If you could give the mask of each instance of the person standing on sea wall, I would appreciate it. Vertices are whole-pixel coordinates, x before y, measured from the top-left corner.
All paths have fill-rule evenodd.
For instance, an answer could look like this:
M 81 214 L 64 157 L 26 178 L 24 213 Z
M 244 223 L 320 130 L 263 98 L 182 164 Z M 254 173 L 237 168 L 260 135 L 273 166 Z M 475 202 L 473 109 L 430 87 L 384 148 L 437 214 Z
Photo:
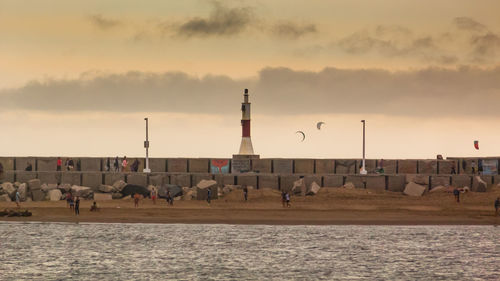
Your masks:
M 114 172 L 119 172 L 119 160 L 118 156 L 116 156 L 113 164 L 114 170 Z
M 496 197 L 498 198 L 496 199 L 494 204 L 495 208 L 495 216 L 498 216 L 498 214 L 500 206 L 500 197 Z
M 27 167 L 26 165 L 25 171 L 32 171 L 33 169 L 32 164 L 29 162 L 27 162 Z
M 61 171 L 62 167 L 62 160 L 60 156 L 59 158 L 58 156 L 57 161 L 56 171 Z
M 108 157 L 107 156 L 105 167 L 105 171 L 108 172 L 111 170 L 110 158 Z
M 125 155 L 122 161 L 122 172 L 126 172 L 127 170 L 128 162 L 126 157 Z
M 75 204 L 75 208 L 74 206 L 75 210 L 75 215 L 79 215 L 79 211 L 80 201 L 79 197 L 76 197 Z

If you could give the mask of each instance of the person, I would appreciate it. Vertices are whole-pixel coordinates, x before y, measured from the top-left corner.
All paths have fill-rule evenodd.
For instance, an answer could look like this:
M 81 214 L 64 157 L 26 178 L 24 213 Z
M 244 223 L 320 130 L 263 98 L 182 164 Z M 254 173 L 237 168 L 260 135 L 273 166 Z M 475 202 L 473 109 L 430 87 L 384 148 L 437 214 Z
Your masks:
M 66 158 L 65 163 L 65 165 L 64 163 L 66 171 L 69 171 L 69 158 Z
M 131 166 L 131 171 L 133 172 L 137 172 L 139 167 L 139 160 L 137 159 L 135 159 Z
M 167 188 L 166 196 L 166 200 L 168 205 L 173 205 L 173 199 L 169 190 Z
M 281 196 L 282 206 L 285 207 L 286 205 L 286 195 L 285 191 L 282 191 Z
M 4 168 L 1 162 L 0 165 L 0 179 L 1 179 L 4 172 Z
M 70 206 L 70 202 L 72 198 L 71 193 L 68 192 L 66 195 L 66 198 L 67 206 Z
M 500 207 L 500 197 L 496 197 L 498 198 L 496 199 L 494 204 L 495 208 L 495 216 L 498 216 L 498 212 Z
M 119 160 L 117 155 L 116 157 L 113 164 L 114 170 L 115 172 L 119 172 Z
M 134 206 L 137 208 L 139 205 L 140 195 L 137 193 L 135 193 L 133 199 L 134 197 Z
M 246 185 L 245 185 L 243 189 L 244 199 L 244 201 L 247 201 L 248 199 L 248 189 Z
M 109 172 L 111 168 L 110 160 L 109 156 L 106 161 L 105 167 L 105 171 L 108 172 Z
M 81 159 L 78 159 L 76 165 L 77 171 L 81 171 Z
M 472 162 L 471 164 L 472 174 L 473 174 L 477 173 L 474 171 L 476 170 L 475 167 L 475 162 Z
M 75 211 L 75 208 L 74 203 L 75 203 L 73 198 L 70 193 L 69 199 L 69 203 L 70 209 L 71 211 Z
M 90 210 L 91 212 L 95 212 L 98 211 L 98 208 L 95 200 L 91 206 Z
M 20 207 L 20 195 L 19 191 L 16 191 L 15 198 L 16 204 L 19 209 Z
M 156 188 L 153 188 L 151 191 L 151 198 L 153 202 L 153 204 L 156 204 L 157 194 Z
M 286 192 L 286 196 L 285 194 L 286 198 L 286 203 L 287 207 L 288 207 L 292 206 L 290 204 L 290 196 L 289 192 Z
M 126 172 L 127 170 L 127 166 L 128 164 L 126 156 L 124 156 L 122 163 L 122 172 Z
M 456 172 L 455 167 L 452 167 L 451 170 L 450 174 L 456 174 Z
M 74 162 L 72 158 L 69 158 L 68 163 L 68 171 L 70 171 L 74 169 Z
M 79 197 L 76 197 L 74 211 L 75 209 L 75 215 L 79 215 L 79 211 L 80 201 Z
M 457 203 L 461 202 L 460 201 L 459 196 L 460 198 L 460 190 L 459 192 L 458 188 L 455 187 L 453 191 L 453 193 Z
M 25 171 L 32 171 L 33 170 L 32 165 L 30 162 L 27 162 L 27 168 L 26 166 Z
M 62 160 L 60 156 L 59 158 L 58 156 L 57 161 L 56 171 L 61 171 L 62 164 Z
M 211 192 L 212 194 L 211 188 L 208 188 L 207 191 L 207 200 L 208 204 L 210 204 L 211 198 Z

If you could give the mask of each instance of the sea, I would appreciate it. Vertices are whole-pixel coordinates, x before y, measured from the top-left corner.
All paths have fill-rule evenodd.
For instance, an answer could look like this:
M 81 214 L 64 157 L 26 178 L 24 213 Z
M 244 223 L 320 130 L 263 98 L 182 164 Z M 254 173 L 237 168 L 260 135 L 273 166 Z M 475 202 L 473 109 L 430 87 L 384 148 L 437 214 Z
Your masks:
M 0 227 L 0 280 L 500 280 L 500 227 L 486 226 L 326 226 L 246 225 L 202 224 L 42 223 L 21 223 L 1 222 Z

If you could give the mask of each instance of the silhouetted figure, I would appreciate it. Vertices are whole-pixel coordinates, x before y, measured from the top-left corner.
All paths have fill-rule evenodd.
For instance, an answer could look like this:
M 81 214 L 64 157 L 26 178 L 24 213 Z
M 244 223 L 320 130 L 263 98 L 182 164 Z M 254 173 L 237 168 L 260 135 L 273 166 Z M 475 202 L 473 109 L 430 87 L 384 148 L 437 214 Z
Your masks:
M 460 201 L 460 192 L 456 187 L 453 191 L 453 193 L 457 203 L 461 202 Z
M 28 162 L 26 167 L 25 170 L 26 171 L 32 171 L 33 169 L 32 164 L 29 162 Z
M 452 167 L 450 173 L 452 174 L 456 174 L 456 172 L 455 167 Z
M 127 170 L 128 162 L 126 157 L 125 155 L 122 161 L 122 172 L 126 172 Z
M 75 209 L 75 215 L 79 215 L 80 200 L 79 197 L 76 197 L 74 211 Z
M 91 206 L 90 210 L 91 212 L 95 212 L 98 211 L 98 208 L 95 200 Z
M 119 172 L 119 159 L 117 155 L 116 157 L 113 164 L 114 170 L 115 172 Z
M 495 216 L 498 216 L 498 214 L 500 206 L 500 197 L 496 197 L 498 198 L 496 199 L 494 204 L 495 208 Z
M 105 167 L 105 171 L 108 172 L 112 169 L 111 168 L 110 158 L 108 157 L 106 161 Z
M 135 193 L 134 196 L 134 205 L 136 209 L 139 205 L 140 195 L 137 193 Z
M 245 185 L 243 189 L 244 199 L 246 202 L 248 199 L 248 189 L 246 185 Z
M 207 191 L 207 201 L 209 205 L 211 202 L 211 192 L 212 194 L 211 188 L 208 188 Z

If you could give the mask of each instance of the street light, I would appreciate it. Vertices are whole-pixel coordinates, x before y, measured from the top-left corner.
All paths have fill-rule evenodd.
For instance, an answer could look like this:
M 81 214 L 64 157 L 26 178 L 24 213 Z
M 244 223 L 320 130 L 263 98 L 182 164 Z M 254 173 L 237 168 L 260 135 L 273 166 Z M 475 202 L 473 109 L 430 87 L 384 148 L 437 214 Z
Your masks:
M 146 157 L 145 164 L 145 168 L 143 171 L 143 172 L 148 173 L 152 172 L 151 171 L 149 167 L 149 158 L 148 151 L 149 147 L 148 130 L 148 118 L 144 118 L 144 119 L 146 122 L 146 139 L 144 143 L 144 146 L 146 150 Z
M 363 154 L 362 167 L 360 173 L 360 174 L 365 175 L 367 174 L 365 163 L 365 120 L 361 120 L 361 121 L 363 124 Z

